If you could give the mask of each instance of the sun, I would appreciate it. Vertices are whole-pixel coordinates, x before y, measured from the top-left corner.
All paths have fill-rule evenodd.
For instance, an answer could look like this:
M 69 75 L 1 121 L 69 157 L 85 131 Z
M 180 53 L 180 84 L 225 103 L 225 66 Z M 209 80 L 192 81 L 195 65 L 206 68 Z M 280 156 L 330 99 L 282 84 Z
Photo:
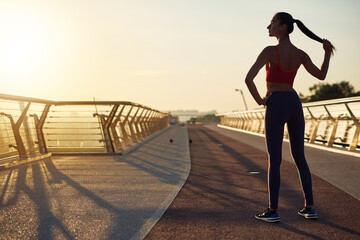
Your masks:
M 21 83 L 21 81 L 26 81 L 26 77 L 38 73 L 42 68 L 46 67 L 48 56 L 49 38 L 46 29 L 46 21 L 45 23 L 30 11 L 26 11 L 19 9 L 9 7 L 6 9 L 2 8 L 0 12 L 0 30 L 1 34 L 0 41 L 0 74 L 2 78 L 17 79 L 17 83 Z
M 15 68 L 17 69 L 24 68 L 28 68 L 29 65 L 33 65 L 34 62 L 39 61 L 39 59 L 36 53 L 39 47 L 38 47 L 35 39 L 28 36 L 19 34 L 18 36 L 14 36 L 8 39 L 8 43 L 2 53 L 4 54 L 4 58 L 6 58 L 6 65 L 11 68 Z

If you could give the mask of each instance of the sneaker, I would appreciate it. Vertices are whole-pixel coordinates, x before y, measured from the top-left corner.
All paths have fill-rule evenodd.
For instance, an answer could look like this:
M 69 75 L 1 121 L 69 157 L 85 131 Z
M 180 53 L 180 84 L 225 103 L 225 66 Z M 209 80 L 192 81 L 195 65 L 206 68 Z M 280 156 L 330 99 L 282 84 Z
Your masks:
M 277 212 L 275 211 L 271 211 L 269 207 L 268 209 L 267 209 L 263 212 L 255 215 L 255 218 L 259 220 L 261 220 L 272 223 L 276 222 L 280 222 L 280 217 L 279 217 Z
M 317 219 L 318 217 L 316 213 L 312 208 L 307 208 L 305 207 L 299 211 L 298 214 L 299 215 L 304 217 L 308 219 Z

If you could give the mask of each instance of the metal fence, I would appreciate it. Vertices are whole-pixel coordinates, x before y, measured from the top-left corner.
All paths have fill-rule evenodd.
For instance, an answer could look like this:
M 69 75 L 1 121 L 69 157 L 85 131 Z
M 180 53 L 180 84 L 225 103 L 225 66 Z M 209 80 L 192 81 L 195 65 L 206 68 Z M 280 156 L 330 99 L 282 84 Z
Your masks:
M 319 142 L 328 146 L 339 145 L 346 147 L 351 151 L 353 151 L 360 147 L 359 135 L 360 131 L 360 97 L 354 97 L 350 98 L 347 98 L 315 102 L 303 104 L 303 107 L 305 119 L 305 139 L 312 143 Z M 265 126 L 264 121 L 265 113 L 265 109 L 258 109 L 260 110 L 255 110 L 218 114 L 221 118 L 220 125 L 226 126 L 253 132 L 264 134 Z M 284 136 L 288 138 L 287 128 L 285 128 Z
M 0 159 L 17 156 L 23 158 L 25 158 L 32 154 L 39 154 L 62 152 L 98 152 L 109 153 L 120 152 L 125 148 L 143 140 L 149 136 L 166 128 L 169 126 L 168 122 L 169 114 L 138 104 L 130 102 L 118 101 L 52 101 L 0 94 Z

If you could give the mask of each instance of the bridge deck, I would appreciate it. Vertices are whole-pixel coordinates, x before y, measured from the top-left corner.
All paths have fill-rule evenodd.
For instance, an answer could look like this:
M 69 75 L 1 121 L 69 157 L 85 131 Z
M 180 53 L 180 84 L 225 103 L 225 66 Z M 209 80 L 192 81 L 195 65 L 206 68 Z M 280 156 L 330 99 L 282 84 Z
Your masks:
M 146 237 L 146 239 L 360 239 L 360 204 L 359 200 L 317 176 L 313 175 L 313 185 L 317 211 L 320 219 L 313 221 L 307 220 L 297 215 L 297 210 L 303 206 L 303 198 L 296 169 L 293 163 L 283 161 L 281 170 L 282 176 L 279 211 L 282 223 L 276 224 L 271 224 L 259 221 L 254 218 L 255 213 L 265 209 L 267 205 L 267 156 L 265 152 L 248 145 L 242 142 L 251 143 L 255 140 L 248 136 L 240 141 L 235 140 L 240 134 L 227 132 L 232 138 L 223 135 L 226 131 L 217 129 L 217 132 L 202 126 L 190 126 L 189 131 L 189 136 L 194 141 L 190 147 L 192 168 L 187 181 L 178 195 L 160 220 Z M 253 172 L 259 172 L 259 174 L 250 174 Z
M 309 150 L 308 159 L 313 175 L 314 192 L 317 212 L 320 218 L 316 221 L 308 221 L 297 216 L 297 211 L 304 203 L 295 166 L 286 160 L 282 164 L 282 182 L 280 196 L 280 224 L 269 224 L 255 220 L 253 215 L 267 206 L 267 191 L 266 176 L 267 162 L 261 138 L 218 128 L 214 126 L 201 126 L 197 125 L 188 127 L 189 135 L 193 142 L 190 146 L 191 162 L 191 172 L 189 159 L 187 131 L 185 127 L 172 127 L 126 156 L 90 156 L 54 157 L 29 164 L 0 171 L 0 239 L 141 239 L 148 233 L 146 239 L 312 239 L 360 239 L 360 201 L 355 197 L 360 188 L 341 190 L 346 185 L 359 180 L 359 158 Z M 335 182 L 331 185 L 322 175 L 333 174 L 331 167 L 338 168 L 339 179 L 346 175 L 347 180 L 339 184 Z M 339 164 L 327 164 L 325 168 L 323 162 L 317 166 L 316 160 L 322 158 Z M 345 160 L 348 170 L 339 168 Z M 169 143 L 171 137 L 175 142 Z M 290 156 L 283 155 L 285 160 Z
M 0 171 L 0 239 L 141 239 L 145 236 L 174 198 L 187 178 L 190 168 L 187 131 L 185 127 L 175 127 L 167 130 L 135 150 L 126 156 L 57 156 L 25 165 Z M 173 143 L 168 142 L 170 137 L 176 138 Z

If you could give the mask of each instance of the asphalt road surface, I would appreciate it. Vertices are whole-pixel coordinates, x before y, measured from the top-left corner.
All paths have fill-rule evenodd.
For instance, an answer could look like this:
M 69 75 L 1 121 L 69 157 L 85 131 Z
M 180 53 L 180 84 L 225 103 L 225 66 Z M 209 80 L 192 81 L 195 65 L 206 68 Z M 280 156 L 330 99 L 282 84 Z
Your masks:
M 238 141 L 203 126 L 196 125 L 188 127 L 189 137 L 193 140 L 190 146 L 191 164 L 191 171 L 185 184 L 175 199 L 162 217 L 146 237 L 147 240 L 154 239 L 360 239 L 360 201 L 343 190 L 315 175 L 312 175 L 316 210 L 319 216 L 319 220 L 308 220 L 297 215 L 297 211 L 303 207 L 304 202 L 297 171 L 295 165 L 287 161 L 282 161 L 281 172 L 281 186 L 279 202 L 279 215 L 281 219 L 281 223 L 268 223 L 254 219 L 254 215 L 267 207 L 268 200 L 267 185 L 267 157 L 266 153 L 243 142 Z

